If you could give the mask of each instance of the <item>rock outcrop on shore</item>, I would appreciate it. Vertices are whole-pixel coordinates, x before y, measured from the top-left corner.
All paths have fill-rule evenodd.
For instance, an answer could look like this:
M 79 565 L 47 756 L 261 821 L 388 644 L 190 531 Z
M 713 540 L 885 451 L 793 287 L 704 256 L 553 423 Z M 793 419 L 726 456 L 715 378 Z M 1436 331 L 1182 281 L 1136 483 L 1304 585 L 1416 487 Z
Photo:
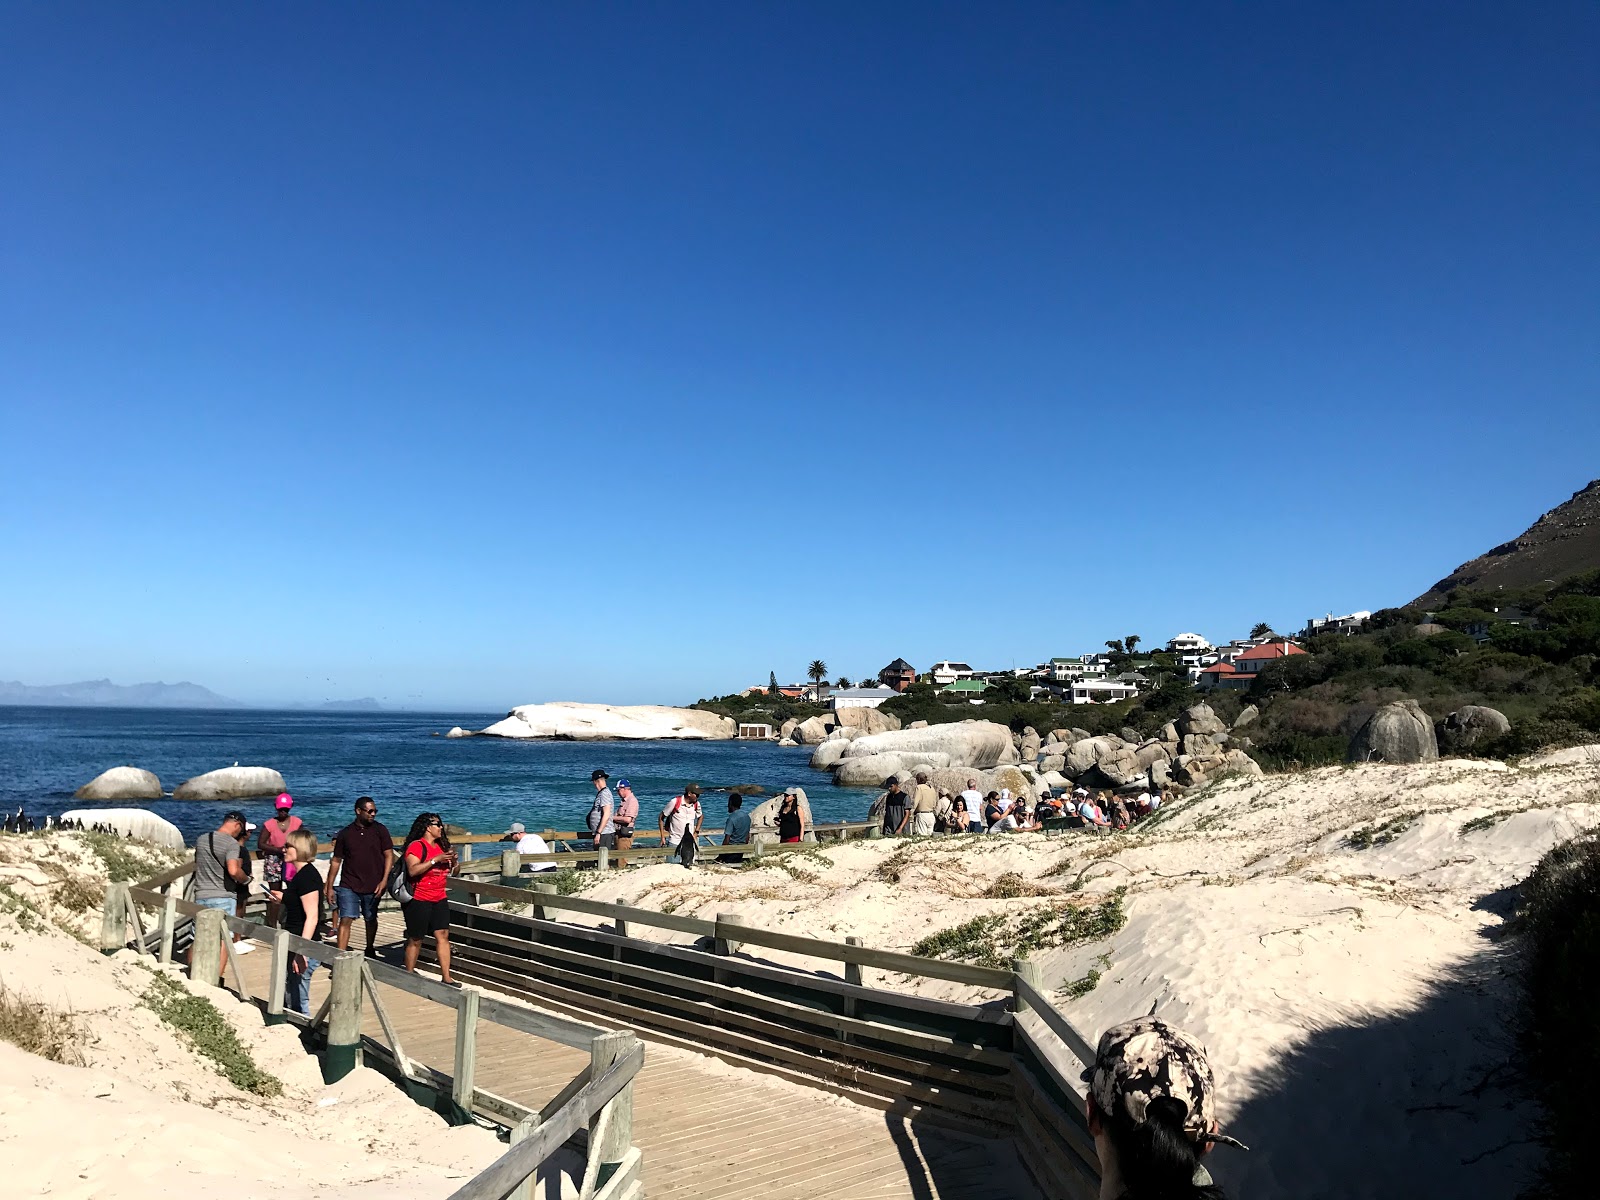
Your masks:
M 165 793 L 159 778 L 153 772 L 130 766 L 118 766 L 105 771 L 77 789 L 74 794 L 74 799 L 98 801 L 161 799 Z
M 1398 764 L 1410 764 L 1437 760 L 1439 756 L 1438 744 L 1433 724 L 1416 700 L 1408 698 L 1379 708 L 1358 731 L 1350 743 L 1346 760 L 1354 762 L 1382 762 Z
M 480 731 L 487 736 L 516 739 L 589 740 L 732 740 L 737 734 L 737 722 L 708 711 L 667 706 L 619 706 L 571 702 L 556 702 L 517 706 L 506 717 Z
M 74 809 L 61 813 L 61 822 L 80 821 L 86 828 L 98 825 L 109 827 L 121 835 L 168 849 L 183 850 L 187 844 L 178 827 L 160 816 L 143 809 L 133 808 L 112 808 L 108 809 Z
M 234 766 L 208 772 L 185 781 L 174 790 L 173 799 L 180 800 L 212 801 L 256 798 L 275 795 L 288 790 L 283 776 L 274 769 L 257 766 Z

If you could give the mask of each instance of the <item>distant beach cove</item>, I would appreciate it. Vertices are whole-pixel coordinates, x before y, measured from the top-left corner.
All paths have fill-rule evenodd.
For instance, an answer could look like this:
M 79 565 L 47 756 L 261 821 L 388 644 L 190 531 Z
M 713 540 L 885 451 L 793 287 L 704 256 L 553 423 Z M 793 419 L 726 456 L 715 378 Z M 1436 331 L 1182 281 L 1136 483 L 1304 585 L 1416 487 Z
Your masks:
M 631 779 L 642 802 L 643 824 L 690 779 L 710 788 L 754 784 L 773 794 L 792 782 L 805 787 L 817 820 L 863 819 L 877 790 L 833 788 L 827 774 L 809 769 L 810 748 L 735 741 L 568 742 L 442 737 L 453 726 L 479 730 L 505 713 L 439 713 L 0 707 L 0 808 L 14 812 L 20 803 L 35 817 L 93 805 L 72 800 L 76 788 L 111 766 L 132 765 L 156 772 L 168 792 L 188 777 L 235 763 L 273 767 L 282 773 L 296 799 L 296 812 L 320 835 L 347 824 L 356 795 L 373 795 L 386 825 L 403 827 L 422 808 L 438 809 L 454 824 L 489 833 L 521 820 L 533 828 L 580 828 L 592 794 L 588 776 L 596 766 Z M 135 802 L 175 823 L 188 838 L 215 826 L 232 802 Z M 722 796 L 707 795 L 706 828 L 721 828 Z M 271 810 L 264 800 L 238 804 L 257 822 Z

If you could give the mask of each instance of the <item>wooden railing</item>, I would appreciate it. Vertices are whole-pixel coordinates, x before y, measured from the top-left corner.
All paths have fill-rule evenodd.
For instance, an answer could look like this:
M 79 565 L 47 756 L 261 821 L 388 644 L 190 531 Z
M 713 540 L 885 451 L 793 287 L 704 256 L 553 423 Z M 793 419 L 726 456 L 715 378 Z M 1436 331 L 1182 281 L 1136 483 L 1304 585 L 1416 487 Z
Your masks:
M 512 1148 L 451 1196 L 451 1200 L 519 1200 L 531 1196 L 531 1181 L 545 1160 L 575 1135 L 586 1132 L 586 1157 L 580 1200 L 637 1200 L 642 1194 L 642 1155 L 632 1143 L 632 1084 L 643 1064 L 644 1050 L 636 1035 L 533 1010 L 485 995 L 478 987 L 453 988 L 352 951 L 340 952 L 334 948 L 182 899 L 179 893 L 191 868 L 180 868 L 139 885 L 109 884 L 102 920 L 101 949 L 110 952 L 131 944 L 163 962 L 172 962 L 182 925 L 190 931 L 191 979 L 214 985 L 222 972 L 223 945 L 230 930 L 268 943 L 272 960 L 266 996 L 253 998 L 238 968 L 237 955 L 226 955 L 238 996 L 261 1004 L 268 1022 L 288 1021 L 316 1033 L 324 1028 L 323 1076 L 330 1083 L 363 1063 L 377 1066 L 403 1083 L 411 1094 L 461 1123 L 477 1113 L 509 1127 Z M 590 1051 L 590 1064 L 542 1109 L 535 1110 L 476 1086 L 477 1028 L 482 1020 Z M 449 1076 L 408 1056 L 378 990 L 381 983 L 455 1011 L 454 1068 Z M 290 953 L 332 962 L 329 995 L 313 1017 L 284 1008 Z M 384 1043 L 360 1033 L 364 992 L 386 1038 Z M 148 929 L 142 915 L 146 908 L 158 913 Z
M 503 861 L 484 861 L 493 882 L 468 873 L 449 879 L 454 973 L 475 983 L 537 1004 L 552 1015 L 501 1002 L 473 987 L 458 990 L 369 960 L 364 977 L 389 1045 L 357 1038 L 365 1053 L 395 1067 L 400 1078 L 447 1092 L 456 1106 L 523 1129 L 516 1146 L 481 1178 L 456 1193 L 452 1200 L 489 1200 L 506 1175 L 545 1155 L 562 1127 L 577 1128 L 607 1104 L 605 1068 L 593 1065 L 538 1114 L 473 1086 L 471 1056 L 461 1059 L 462 1029 L 483 1018 L 572 1045 L 606 1035 L 584 1020 L 597 1020 L 909 1117 L 1014 1137 L 1023 1163 L 1047 1197 L 1091 1200 L 1099 1194 L 1098 1163 L 1084 1113 L 1083 1067 L 1093 1062 L 1093 1047 L 1049 999 L 1033 964 L 1017 961 L 1010 970 L 949 962 L 864 946 L 855 937 L 836 942 L 755 928 L 729 912 L 710 920 L 559 894 L 535 874 L 499 880 Z M 102 942 L 108 949 L 126 944 L 126 921 L 137 922 L 138 943 L 169 955 L 173 921 L 194 916 L 231 928 L 260 937 L 274 947 L 269 1016 L 282 1012 L 282 970 L 289 949 L 327 959 L 332 949 L 174 899 L 190 867 L 181 867 L 136 888 L 112 884 Z M 458 1060 L 452 1077 L 408 1060 L 377 998 L 377 981 L 457 1009 Z M 994 998 L 975 1005 L 935 999 L 866 982 L 869 970 L 885 979 L 925 977 L 987 990 Z M 820 968 L 806 969 L 752 957 L 752 947 L 816 961 Z M 149 933 L 139 917 L 141 908 L 160 908 L 164 917 Z M 618 1172 L 637 1181 L 637 1155 L 617 1160 Z M 550 1127 L 533 1149 L 523 1149 L 530 1132 Z M 593 1131 L 591 1141 L 613 1146 L 609 1133 Z M 343 956 L 334 957 L 336 1000 Z M 128 889 L 114 916 L 116 888 Z

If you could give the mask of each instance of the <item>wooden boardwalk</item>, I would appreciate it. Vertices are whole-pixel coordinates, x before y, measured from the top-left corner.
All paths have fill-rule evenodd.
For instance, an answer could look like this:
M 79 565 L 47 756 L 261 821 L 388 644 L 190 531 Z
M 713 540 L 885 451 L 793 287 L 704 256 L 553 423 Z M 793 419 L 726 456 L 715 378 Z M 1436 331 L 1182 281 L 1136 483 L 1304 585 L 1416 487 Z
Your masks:
M 663 1043 L 646 1028 L 636 1031 L 648 1043 L 644 1067 L 634 1086 L 634 1142 L 643 1150 L 645 1194 L 653 1198 L 808 1200 L 824 1195 L 839 1200 L 1014 1200 L 1038 1196 L 1038 1190 L 1020 1166 L 1011 1139 L 985 1139 L 975 1126 L 968 1137 L 947 1128 L 869 1109 L 787 1080 L 777 1079 Z M 588 1053 L 484 1021 L 477 1032 L 476 1086 L 532 1108 L 544 1106 L 588 1064 Z M 409 1057 L 449 1075 L 454 1063 L 455 1014 L 439 1005 L 380 983 L 382 1000 Z M 270 955 L 261 951 L 237 959 L 251 994 L 264 995 Z M 323 968 L 312 978 L 313 1011 L 328 992 L 329 972 Z M 384 1042 L 376 1015 L 369 1004 L 363 1008 L 364 1033 Z M 385 913 L 379 943 L 389 942 L 398 932 L 394 918 Z M 608 1028 L 616 1024 L 597 1017 L 593 1023 Z

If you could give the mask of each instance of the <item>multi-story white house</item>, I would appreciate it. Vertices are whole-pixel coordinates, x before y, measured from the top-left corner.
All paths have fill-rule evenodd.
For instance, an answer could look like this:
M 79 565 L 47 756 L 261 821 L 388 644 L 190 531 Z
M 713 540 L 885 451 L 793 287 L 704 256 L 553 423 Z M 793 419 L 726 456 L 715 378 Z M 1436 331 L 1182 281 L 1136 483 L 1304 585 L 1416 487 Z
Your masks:
M 1081 679 L 1069 684 L 1068 695 L 1072 704 L 1106 703 L 1129 698 L 1138 694 L 1138 688 L 1134 684 L 1100 679 Z
M 947 686 L 959 680 L 969 680 L 973 678 L 974 671 L 968 664 L 946 660 L 935 664 L 931 669 L 932 680 L 935 685 Z
M 1313 617 L 1308 620 L 1302 636 L 1307 637 L 1323 633 L 1341 633 L 1347 635 L 1355 632 L 1371 618 L 1372 612 L 1363 610 L 1349 614 L 1337 616 L 1330 613 L 1322 618 Z
M 1212 649 L 1212 644 L 1202 636 L 1191 632 L 1182 632 L 1169 639 L 1166 649 L 1175 654 L 1201 653 Z
M 874 708 L 901 694 L 893 688 L 883 687 L 861 686 L 835 690 L 831 697 L 832 708 L 836 711 L 847 708 Z

